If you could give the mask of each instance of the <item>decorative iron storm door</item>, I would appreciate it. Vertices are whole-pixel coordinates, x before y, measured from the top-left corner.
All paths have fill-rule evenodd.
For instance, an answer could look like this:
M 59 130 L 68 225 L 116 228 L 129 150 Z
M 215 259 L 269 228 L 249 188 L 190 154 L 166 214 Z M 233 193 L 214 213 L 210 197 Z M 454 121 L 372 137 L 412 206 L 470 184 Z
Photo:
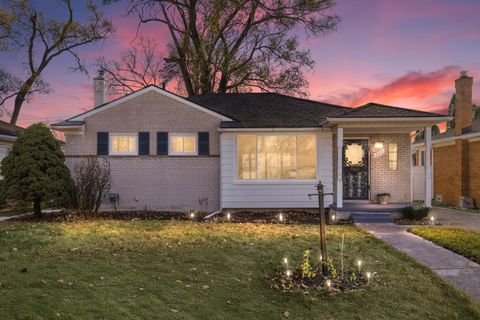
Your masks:
M 345 139 L 343 147 L 343 198 L 346 200 L 368 200 L 369 196 L 369 177 L 368 173 L 369 167 L 368 140 L 364 139 Z

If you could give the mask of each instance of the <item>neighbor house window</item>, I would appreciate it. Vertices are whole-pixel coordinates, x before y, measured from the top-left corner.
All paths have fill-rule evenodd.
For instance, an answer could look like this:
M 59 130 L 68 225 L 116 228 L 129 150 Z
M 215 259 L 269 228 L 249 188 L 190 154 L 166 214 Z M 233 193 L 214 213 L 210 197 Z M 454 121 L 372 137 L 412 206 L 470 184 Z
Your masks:
M 138 134 L 110 134 L 110 150 L 109 155 L 138 155 Z
M 169 155 L 197 155 L 197 134 L 191 133 L 193 134 L 170 134 L 170 140 L 169 147 L 170 145 Z
M 237 178 L 241 180 L 255 179 L 260 180 L 291 179 L 316 179 L 316 135 L 237 135 Z
M 398 147 L 396 143 L 389 143 L 388 152 L 389 157 L 388 158 L 389 166 L 389 170 L 397 170 L 398 168 Z

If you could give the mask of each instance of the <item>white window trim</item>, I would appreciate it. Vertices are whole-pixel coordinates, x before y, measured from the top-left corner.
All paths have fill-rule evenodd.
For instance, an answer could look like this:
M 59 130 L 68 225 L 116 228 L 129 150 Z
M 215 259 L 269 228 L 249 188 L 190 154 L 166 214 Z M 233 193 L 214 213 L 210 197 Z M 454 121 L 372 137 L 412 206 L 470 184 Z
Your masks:
M 318 169 L 319 145 L 319 137 L 317 132 L 242 132 L 235 134 L 234 144 L 233 146 L 234 150 L 233 165 L 233 173 L 234 179 L 233 184 L 273 184 L 278 185 L 285 184 L 283 185 L 294 184 L 310 184 L 313 182 L 317 182 L 319 175 Z M 315 136 L 315 145 L 316 149 L 315 156 L 315 178 L 311 179 L 257 179 L 239 179 L 238 176 L 237 158 L 238 158 L 238 135 L 244 136 L 245 135 L 261 136 L 284 135 L 293 135 L 297 136 L 302 135 L 311 135 Z M 258 156 L 258 140 L 257 142 L 257 158 Z M 256 169 L 258 177 L 258 165 Z M 297 161 L 298 159 L 298 151 L 297 153 Z M 298 166 L 298 160 L 296 165 Z M 298 172 L 298 167 L 297 168 L 297 174 Z
M 168 136 L 168 155 L 171 156 L 198 156 L 198 133 L 180 133 L 177 132 L 173 133 L 169 133 Z M 173 145 L 172 140 L 175 137 L 194 137 L 195 141 L 195 152 L 174 152 L 172 149 Z
M 138 133 L 109 133 L 109 156 L 138 156 L 138 150 L 139 146 Z M 134 137 L 136 140 L 136 147 L 135 151 L 131 152 L 113 152 L 112 148 L 113 146 L 113 138 L 116 137 L 120 137 L 118 136 L 123 136 Z

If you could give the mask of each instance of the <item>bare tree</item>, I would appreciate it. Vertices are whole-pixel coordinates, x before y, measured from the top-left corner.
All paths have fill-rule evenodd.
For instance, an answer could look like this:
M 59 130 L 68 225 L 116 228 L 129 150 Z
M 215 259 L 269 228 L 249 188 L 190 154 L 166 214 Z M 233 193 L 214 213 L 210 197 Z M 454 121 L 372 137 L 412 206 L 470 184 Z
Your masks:
M 22 86 L 22 81 L 4 69 L 0 67 L 0 116 L 6 113 L 9 114 L 9 110 L 5 109 L 6 101 L 16 96 Z M 34 94 L 39 93 L 50 93 L 51 91 L 49 84 L 44 81 L 39 77 L 34 83 L 29 91 L 25 97 L 25 101 L 29 102 Z
M 142 38 L 138 41 L 138 45 L 133 46 L 122 55 L 119 60 L 108 60 L 104 57 L 97 59 L 97 66 L 105 72 L 105 77 L 111 93 L 128 93 L 149 85 L 155 85 L 164 87 L 171 77 L 165 73 L 165 63 L 163 58 L 159 52 L 158 46 L 153 40 Z
M 73 177 L 74 185 L 73 205 L 76 210 L 92 212 L 97 212 L 102 202 L 110 190 L 111 186 L 111 174 L 109 161 L 104 159 L 99 159 L 92 157 L 83 160 L 75 164 Z
M 254 89 L 301 95 L 307 94 L 307 82 L 303 73 L 314 66 L 309 51 L 300 49 L 298 37 L 291 34 L 292 29 L 303 30 L 308 35 L 317 35 L 333 31 L 341 18 L 330 12 L 335 4 L 332 0 L 242 0 L 234 1 L 212 0 L 133 0 L 128 13 L 138 16 L 140 24 L 155 22 L 165 25 L 170 35 L 169 52 L 167 59 L 169 71 L 176 75 L 188 95 L 212 92 L 249 91 Z M 116 0 L 103 0 L 108 3 Z
M 12 125 L 16 123 L 23 103 L 35 92 L 50 92 L 46 90 L 37 90 L 45 86 L 45 83 L 41 84 L 41 74 L 52 61 L 61 55 L 68 54 L 72 56 L 76 63 L 75 70 L 85 71 L 84 65 L 75 49 L 93 43 L 99 42 L 110 36 L 113 31 L 112 23 L 103 17 L 94 4 L 89 1 L 86 6 L 87 10 L 87 17 L 84 23 L 77 20 L 74 16 L 71 0 L 62 0 L 66 8 L 66 16 L 64 20 L 52 19 L 46 19 L 43 13 L 34 8 L 30 0 L 8 0 L 8 9 L 0 8 L 0 48 L 4 50 L 23 52 L 26 56 L 26 77 L 20 81 L 20 85 L 14 96 L 14 106 L 11 121 Z M 1 102 L 5 104 L 7 98 Z

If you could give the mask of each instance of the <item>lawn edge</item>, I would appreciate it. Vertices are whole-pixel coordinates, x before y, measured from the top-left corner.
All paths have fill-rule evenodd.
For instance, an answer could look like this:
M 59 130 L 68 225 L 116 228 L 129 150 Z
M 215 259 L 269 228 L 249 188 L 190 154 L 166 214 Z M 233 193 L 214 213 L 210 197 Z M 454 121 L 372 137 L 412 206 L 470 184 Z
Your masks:
M 431 242 L 434 244 L 451 251 L 462 256 L 467 259 L 475 263 L 480 264 L 480 260 L 478 261 L 474 260 L 473 258 L 466 255 L 465 253 L 458 250 L 454 247 L 452 247 L 447 244 L 442 243 L 434 240 L 436 240 L 437 239 L 430 238 L 420 234 L 416 233 L 415 233 L 413 229 L 418 228 L 423 228 L 426 226 L 415 226 L 406 230 L 408 231 L 408 232 L 421 238 Z M 471 230 L 465 230 L 461 228 L 449 227 L 442 227 L 456 230 L 465 231 L 469 231 Z

